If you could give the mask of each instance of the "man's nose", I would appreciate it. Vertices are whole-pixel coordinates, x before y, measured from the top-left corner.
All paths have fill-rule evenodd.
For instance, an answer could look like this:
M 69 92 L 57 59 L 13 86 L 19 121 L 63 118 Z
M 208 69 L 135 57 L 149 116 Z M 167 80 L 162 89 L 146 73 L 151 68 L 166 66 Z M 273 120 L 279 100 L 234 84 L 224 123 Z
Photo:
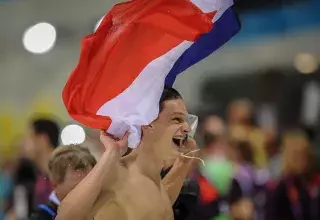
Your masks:
M 188 133 L 191 131 L 191 127 L 190 126 L 187 122 L 185 122 L 182 128 L 183 132 L 187 134 Z

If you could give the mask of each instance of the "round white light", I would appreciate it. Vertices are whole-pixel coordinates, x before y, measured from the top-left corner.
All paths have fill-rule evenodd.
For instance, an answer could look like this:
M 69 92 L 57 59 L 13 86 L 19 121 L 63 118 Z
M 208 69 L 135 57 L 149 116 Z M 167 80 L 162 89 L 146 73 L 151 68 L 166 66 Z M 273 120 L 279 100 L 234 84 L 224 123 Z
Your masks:
M 94 32 L 97 30 L 101 23 L 104 17 L 104 15 L 96 24 L 94 28 Z
M 314 72 L 318 69 L 318 63 L 316 59 L 312 54 L 306 53 L 300 53 L 302 54 L 297 54 L 294 60 L 294 65 L 297 70 L 303 74 L 310 74 Z
M 69 125 L 64 128 L 61 133 L 61 140 L 63 145 L 78 144 L 80 144 L 84 142 L 85 140 L 85 132 L 83 128 L 81 126 L 73 124 L 74 125 Z
M 23 36 L 23 44 L 26 50 L 32 53 L 38 54 L 42 54 L 47 52 L 51 50 L 54 46 L 56 39 L 56 31 L 54 27 L 51 24 L 47 23 L 39 23 L 35 25 L 28 28 L 25 32 Z

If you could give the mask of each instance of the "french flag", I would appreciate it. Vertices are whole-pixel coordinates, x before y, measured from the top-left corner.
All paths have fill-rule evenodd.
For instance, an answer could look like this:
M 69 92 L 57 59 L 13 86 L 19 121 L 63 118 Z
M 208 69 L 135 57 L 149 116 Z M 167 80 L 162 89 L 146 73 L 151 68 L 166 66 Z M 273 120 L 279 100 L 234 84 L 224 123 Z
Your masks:
M 82 43 L 80 58 L 77 66 L 71 74 L 62 93 L 64 103 L 71 117 L 77 121 L 91 128 L 102 129 L 115 136 L 121 138 L 126 131 L 130 131 L 129 146 L 133 148 L 139 146 L 141 135 L 141 126 L 150 124 L 159 115 L 159 101 L 165 84 L 172 86 L 177 76 L 189 67 L 205 58 L 218 49 L 235 35 L 240 29 L 240 25 L 236 16 L 232 9 L 233 0 L 134 0 L 115 5 L 106 15 L 95 33 L 85 37 Z

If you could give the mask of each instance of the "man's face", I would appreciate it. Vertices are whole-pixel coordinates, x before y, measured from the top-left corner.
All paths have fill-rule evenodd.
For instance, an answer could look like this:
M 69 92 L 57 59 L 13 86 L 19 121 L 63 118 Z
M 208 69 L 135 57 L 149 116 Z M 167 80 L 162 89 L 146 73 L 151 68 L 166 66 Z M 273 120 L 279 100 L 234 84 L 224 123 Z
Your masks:
M 169 100 L 164 102 L 163 108 L 159 115 L 158 119 L 154 121 L 151 125 L 155 128 L 155 132 L 158 137 L 157 151 L 163 159 L 170 159 L 175 157 L 185 150 L 186 146 L 187 139 L 186 138 L 190 129 L 188 122 L 188 114 L 187 109 L 182 99 L 178 99 L 174 100 Z
M 38 139 L 33 130 L 33 129 L 30 128 L 27 133 L 24 139 L 22 146 L 21 152 L 22 156 L 26 157 L 32 160 L 34 160 L 37 154 L 38 154 L 37 152 L 38 148 L 36 147 L 37 145 Z
M 290 165 L 291 171 L 295 173 L 296 174 L 302 174 L 306 172 L 308 168 L 309 158 L 309 146 L 308 141 L 302 138 L 293 138 L 291 139 L 285 140 L 284 145 L 284 153 L 286 156 L 287 160 Z
M 247 102 L 238 102 L 240 103 L 235 103 L 231 106 L 229 114 L 229 121 L 235 124 L 240 124 L 247 123 L 250 119 L 252 115 L 252 110 L 253 112 L 252 106 Z
M 216 116 L 211 116 L 207 118 L 204 124 L 203 131 L 204 129 L 204 132 L 209 134 L 217 136 L 221 136 L 225 134 L 225 126 L 224 121 L 220 118 Z
M 89 167 L 85 170 L 75 170 L 70 167 L 70 168 L 67 169 L 64 180 L 62 183 L 57 184 L 53 183 L 56 192 L 63 197 L 64 197 L 78 185 L 87 175 L 92 169 L 92 167 Z

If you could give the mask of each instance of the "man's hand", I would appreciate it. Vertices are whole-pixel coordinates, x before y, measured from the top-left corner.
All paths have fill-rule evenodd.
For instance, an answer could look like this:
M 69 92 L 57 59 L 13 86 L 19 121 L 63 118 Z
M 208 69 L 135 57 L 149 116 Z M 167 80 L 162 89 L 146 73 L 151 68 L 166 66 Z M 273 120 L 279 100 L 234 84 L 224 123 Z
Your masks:
M 195 151 L 198 149 L 197 146 L 196 142 L 193 138 L 189 137 L 188 137 L 187 141 L 183 150 L 183 152 L 181 156 L 178 159 L 178 160 L 182 162 L 187 163 L 199 162 L 199 160 L 191 158 L 194 157 L 198 157 L 200 156 L 199 151 Z M 184 156 L 182 156 L 183 155 L 186 155 Z
M 105 148 L 106 151 L 115 151 L 121 154 L 121 155 L 126 152 L 128 145 L 128 140 L 129 132 L 126 132 L 123 138 L 121 139 L 116 138 L 110 134 L 106 133 L 105 131 L 101 131 L 100 135 L 100 139 Z

